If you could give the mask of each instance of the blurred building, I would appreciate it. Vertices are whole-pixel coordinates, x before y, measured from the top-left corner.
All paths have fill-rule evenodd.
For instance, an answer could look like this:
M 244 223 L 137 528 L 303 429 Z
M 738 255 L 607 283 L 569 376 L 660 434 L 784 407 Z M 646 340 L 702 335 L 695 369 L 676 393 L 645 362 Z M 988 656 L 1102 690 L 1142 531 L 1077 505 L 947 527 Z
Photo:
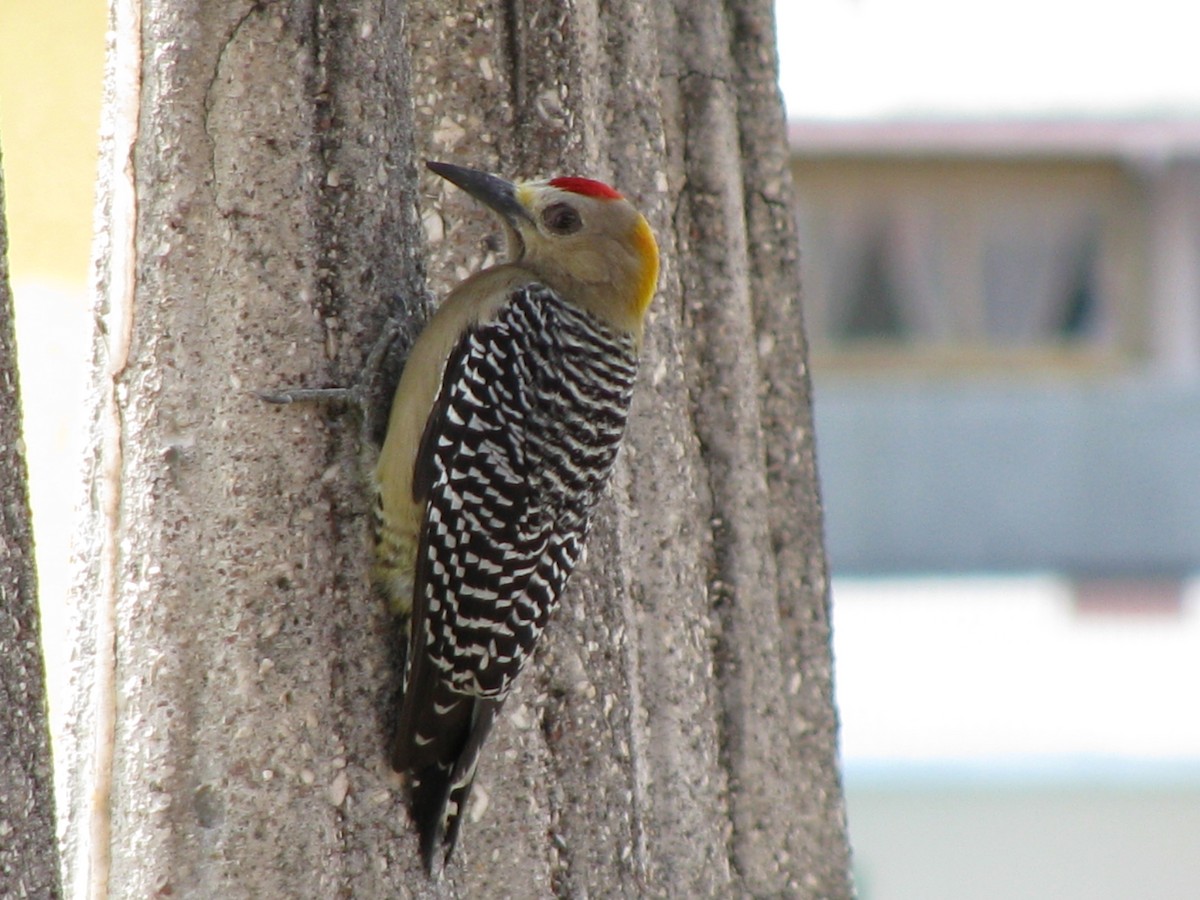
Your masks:
M 827 502 L 830 555 L 842 574 L 1048 570 L 1072 573 L 1084 583 L 1100 578 L 1151 582 L 1150 599 L 1161 600 L 1163 584 L 1200 568 L 1200 125 L 1198 121 L 796 124 L 791 132 L 804 257 L 806 318 L 818 386 L 820 464 Z
M 795 123 L 791 131 L 821 477 L 834 586 L 835 649 L 851 831 L 862 900 L 978 898 L 1103 898 L 1200 896 L 1200 777 L 1200 721 L 1194 706 L 1200 679 L 1200 267 L 1200 121 L 1059 121 Z

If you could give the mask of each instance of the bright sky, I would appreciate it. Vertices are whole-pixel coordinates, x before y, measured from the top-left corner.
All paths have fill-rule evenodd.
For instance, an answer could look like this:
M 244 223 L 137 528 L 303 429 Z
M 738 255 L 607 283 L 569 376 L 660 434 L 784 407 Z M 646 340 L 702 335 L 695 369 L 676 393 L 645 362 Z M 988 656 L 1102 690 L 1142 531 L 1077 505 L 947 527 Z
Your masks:
M 1200 7 L 1178 0 L 1141 0 L 1137 3 L 1097 3 L 1093 0 L 1011 0 L 982 4 L 950 0 L 776 0 L 783 88 L 791 118 L 841 118 L 909 114 L 985 115 L 992 114 L 1109 114 L 1200 113 Z

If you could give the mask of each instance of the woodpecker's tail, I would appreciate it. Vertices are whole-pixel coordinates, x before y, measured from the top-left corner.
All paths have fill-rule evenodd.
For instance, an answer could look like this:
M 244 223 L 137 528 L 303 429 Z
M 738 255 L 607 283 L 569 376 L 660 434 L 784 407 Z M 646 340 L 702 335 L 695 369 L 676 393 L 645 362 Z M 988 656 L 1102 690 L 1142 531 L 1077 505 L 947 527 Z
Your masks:
M 391 749 L 391 762 L 394 770 L 409 773 L 410 811 L 419 833 L 422 859 L 430 875 L 436 878 L 449 859 L 455 845 L 474 779 L 480 749 L 503 702 L 454 693 L 439 683 L 425 699 L 407 695 Z

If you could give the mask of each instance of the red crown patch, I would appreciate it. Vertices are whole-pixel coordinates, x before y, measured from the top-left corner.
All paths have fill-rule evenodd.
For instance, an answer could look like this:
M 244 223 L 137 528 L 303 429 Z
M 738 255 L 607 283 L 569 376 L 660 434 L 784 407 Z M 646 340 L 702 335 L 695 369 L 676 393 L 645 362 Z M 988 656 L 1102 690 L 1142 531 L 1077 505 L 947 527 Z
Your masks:
M 548 183 L 552 186 L 570 192 L 585 196 L 603 199 L 622 199 L 622 195 L 611 187 L 601 182 L 587 178 L 567 176 L 554 178 Z

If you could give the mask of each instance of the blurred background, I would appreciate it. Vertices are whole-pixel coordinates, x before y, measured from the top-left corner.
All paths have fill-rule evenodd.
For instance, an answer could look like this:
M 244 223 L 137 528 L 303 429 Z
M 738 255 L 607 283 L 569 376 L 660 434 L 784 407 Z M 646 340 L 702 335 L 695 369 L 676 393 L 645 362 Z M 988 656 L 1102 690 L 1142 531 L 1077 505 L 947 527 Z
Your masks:
M 73 508 L 82 498 L 82 431 L 85 418 L 83 403 L 91 337 L 90 256 L 107 15 L 104 0 L 0 0 L 0 162 L 3 166 L 10 280 L 14 304 L 30 494 L 33 514 L 52 732 L 59 735 L 65 722 L 69 659 L 66 607 Z
M 836 675 L 855 873 L 863 900 L 955 898 L 1187 898 L 1200 896 L 1200 414 L 1200 70 L 1196 14 L 1169 0 L 1108 4 L 1061 0 L 981 5 L 935 0 L 777 0 L 782 83 L 788 107 L 822 478 L 833 581 Z
M 985 7 L 946 0 L 778 0 L 781 81 L 788 107 L 834 599 L 836 674 L 856 875 L 863 900 L 994 898 L 1188 898 L 1200 896 L 1200 389 L 1200 78 L 1193 15 L 1176 0 L 1101 5 L 1074 0 L 1015 0 Z M 0 0 L 0 136 L 51 690 L 67 667 L 60 635 L 79 447 L 78 420 L 89 337 L 88 261 L 106 20 L 103 0 Z

